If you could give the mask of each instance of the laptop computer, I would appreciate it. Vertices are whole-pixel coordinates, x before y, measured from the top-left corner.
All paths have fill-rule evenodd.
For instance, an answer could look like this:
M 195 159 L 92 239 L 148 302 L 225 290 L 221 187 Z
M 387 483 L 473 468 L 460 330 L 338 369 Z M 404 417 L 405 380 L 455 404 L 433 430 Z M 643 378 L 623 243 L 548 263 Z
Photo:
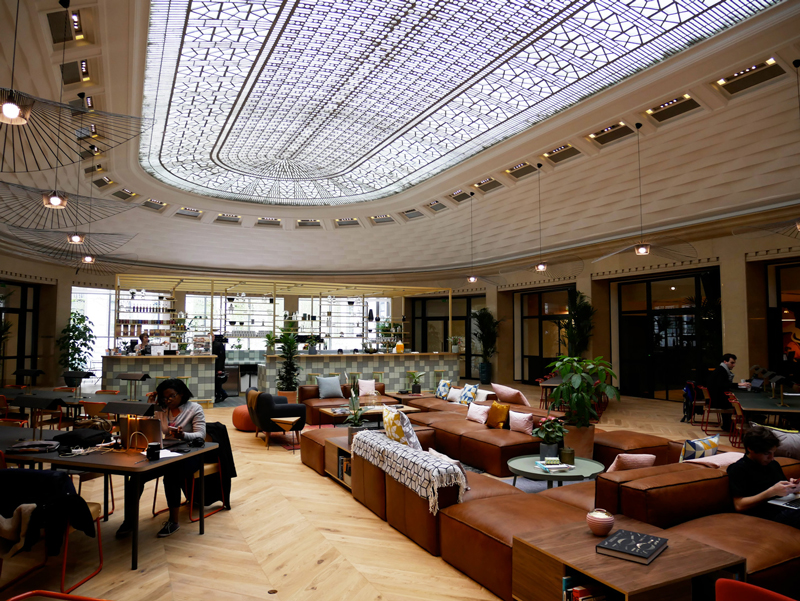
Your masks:
M 775 498 L 769 500 L 768 503 L 786 508 L 796 509 L 800 509 L 800 494 L 794 493 L 783 497 L 779 497 Z
M 760 378 L 753 378 L 751 381 L 751 390 L 757 390 L 762 388 L 764 383 L 764 380 Z

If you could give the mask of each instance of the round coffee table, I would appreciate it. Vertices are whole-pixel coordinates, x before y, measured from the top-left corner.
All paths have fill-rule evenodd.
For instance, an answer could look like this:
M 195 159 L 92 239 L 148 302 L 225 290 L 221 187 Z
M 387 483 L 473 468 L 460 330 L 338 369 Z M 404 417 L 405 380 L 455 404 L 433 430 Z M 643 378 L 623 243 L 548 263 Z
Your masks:
M 567 472 L 548 473 L 536 466 L 535 462 L 539 459 L 539 455 L 513 457 L 507 463 L 509 469 L 514 475 L 513 485 L 515 486 L 517 477 L 519 476 L 534 480 L 546 481 L 548 489 L 553 487 L 553 482 L 557 482 L 559 486 L 565 481 L 578 481 L 586 479 L 593 479 L 605 469 L 603 464 L 593 460 L 584 458 L 575 458 L 575 468 Z

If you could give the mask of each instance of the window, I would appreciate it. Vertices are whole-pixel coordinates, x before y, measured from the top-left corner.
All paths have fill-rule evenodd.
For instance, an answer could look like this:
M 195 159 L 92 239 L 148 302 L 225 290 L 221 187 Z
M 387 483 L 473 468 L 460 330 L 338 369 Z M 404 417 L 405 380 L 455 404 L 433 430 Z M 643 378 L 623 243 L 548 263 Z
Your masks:
M 96 338 L 91 353 L 90 363 L 87 367 L 90 371 L 94 371 L 99 376 L 99 372 L 102 368 L 102 357 L 108 349 L 114 349 L 115 309 L 115 294 L 114 290 L 95 288 L 72 287 L 71 311 L 80 313 L 86 316 L 92 324 L 93 332 Z

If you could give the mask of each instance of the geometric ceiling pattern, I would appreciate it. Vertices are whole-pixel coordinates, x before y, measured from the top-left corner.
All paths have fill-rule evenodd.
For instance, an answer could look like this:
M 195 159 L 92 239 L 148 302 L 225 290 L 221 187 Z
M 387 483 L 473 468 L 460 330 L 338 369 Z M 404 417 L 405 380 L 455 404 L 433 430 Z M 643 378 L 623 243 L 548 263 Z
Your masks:
M 520 0 L 389 0 L 337 1 L 152 0 L 142 115 L 153 119 L 156 125 L 141 137 L 140 164 L 154 177 L 183 190 L 214 197 L 253 203 L 296 205 L 343 205 L 386 197 L 418 183 L 628 77 L 779 2 L 775 0 L 557 0 L 536 3 Z

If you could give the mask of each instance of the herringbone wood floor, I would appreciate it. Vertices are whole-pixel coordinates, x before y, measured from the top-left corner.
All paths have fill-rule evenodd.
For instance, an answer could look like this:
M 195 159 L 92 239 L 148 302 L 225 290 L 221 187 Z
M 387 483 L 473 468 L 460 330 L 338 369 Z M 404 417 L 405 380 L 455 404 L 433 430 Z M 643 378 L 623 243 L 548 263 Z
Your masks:
M 277 444 L 266 450 L 263 439 L 234 430 L 231 425 L 232 408 L 207 410 L 207 419 L 227 424 L 235 453 L 238 476 L 233 482 L 232 509 L 206 519 L 206 533 L 202 538 L 183 512 L 180 531 L 166 539 L 155 538 L 164 516 L 150 517 L 153 485 L 149 483 L 142 498 L 139 570 L 130 571 L 129 540 L 117 541 L 113 536 L 122 519 L 121 507 L 102 525 L 105 559 L 103 571 L 73 593 L 117 601 L 212 601 L 262 599 L 289 601 L 314 600 L 390 601 L 476 599 L 496 599 L 494 595 L 441 560 L 428 554 L 351 498 L 350 493 L 329 479 L 320 476 L 301 464 L 299 452 L 292 454 Z M 678 403 L 623 397 L 622 402 L 612 402 L 599 425 L 607 429 L 630 429 L 676 439 L 698 437 L 700 429 L 680 423 L 681 407 Z M 58 558 L 52 558 L 45 569 L 0 595 L 1 600 L 34 588 L 58 590 L 60 572 Z M 70 557 L 81 558 L 69 566 L 70 576 L 86 569 L 96 557 L 96 542 L 77 532 L 71 537 Z M 26 564 L 41 556 L 38 546 L 33 552 L 6 562 L 0 583 L 7 581 Z M 85 484 L 83 495 L 90 500 L 102 499 L 100 480 Z M 522 387 L 533 405 L 538 405 L 538 387 Z M 114 478 L 117 498 L 122 499 L 122 479 Z M 163 495 L 159 492 L 159 507 L 164 505 Z

